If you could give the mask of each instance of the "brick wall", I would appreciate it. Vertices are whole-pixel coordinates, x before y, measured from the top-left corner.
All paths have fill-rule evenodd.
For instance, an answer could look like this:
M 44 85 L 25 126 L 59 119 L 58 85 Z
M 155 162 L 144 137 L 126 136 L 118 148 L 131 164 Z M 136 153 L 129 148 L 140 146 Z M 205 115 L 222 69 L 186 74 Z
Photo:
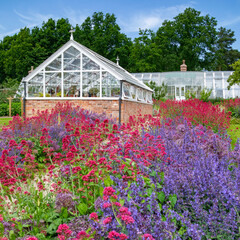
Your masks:
M 136 102 L 132 101 L 123 100 L 122 103 L 121 110 L 122 108 L 122 118 L 121 116 L 122 122 L 128 122 L 129 116 L 136 115 L 138 115 L 140 112 L 142 115 L 149 114 L 153 114 L 153 105 L 149 104 Z
M 41 111 L 48 109 L 50 110 L 55 107 L 56 104 L 60 102 L 61 103 L 67 102 L 67 101 L 76 106 L 80 106 L 85 109 L 98 113 L 103 113 L 104 111 L 107 115 L 117 119 L 118 122 L 119 114 L 119 100 L 85 100 L 81 99 L 71 100 L 62 99 L 56 100 L 46 99 L 48 100 L 26 100 L 26 117 L 30 117 L 37 113 L 38 110 Z M 142 114 L 152 114 L 153 110 L 152 105 L 143 103 L 134 102 L 132 101 L 122 100 L 122 104 L 121 109 L 122 110 L 121 117 L 121 122 L 127 122 L 130 115 L 137 115 L 141 111 Z M 34 108 L 34 114 L 33 110 Z

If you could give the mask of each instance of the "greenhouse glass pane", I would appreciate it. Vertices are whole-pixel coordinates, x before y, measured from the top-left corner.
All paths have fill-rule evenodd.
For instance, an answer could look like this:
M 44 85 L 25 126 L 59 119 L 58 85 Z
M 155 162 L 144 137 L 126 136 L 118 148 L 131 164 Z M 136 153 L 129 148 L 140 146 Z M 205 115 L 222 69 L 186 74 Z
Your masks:
M 147 99 L 147 93 L 144 89 L 143 91 L 143 100 L 146 101 Z
M 225 89 L 225 98 L 232 98 L 233 97 L 233 93 L 232 89 L 230 90 Z
M 235 97 L 236 99 L 236 97 L 240 98 L 240 88 L 235 89 L 237 88 L 234 89 Z
M 143 90 L 139 88 L 137 88 L 137 100 L 142 101 L 143 99 Z
M 83 70 L 100 70 L 100 66 L 89 58 L 83 54 L 82 56 L 83 58 Z
M 82 83 L 82 85 L 83 97 L 100 97 L 100 72 L 83 72 Z
M 216 97 L 219 98 L 223 98 L 223 90 L 216 90 Z
M 124 97 L 129 98 L 131 98 L 130 89 L 130 85 L 129 84 L 124 82 L 123 85 L 123 93 Z
M 130 87 L 130 93 L 132 98 L 135 99 L 136 99 L 136 87 L 132 85 Z
M 42 72 L 38 74 L 30 80 L 29 80 L 27 84 L 28 86 L 28 97 L 43 97 L 43 74 Z
M 167 86 L 167 98 L 170 99 L 174 99 L 175 97 L 175 86 Z
M 147 102 L 151 103 L 152 101 L 152 92 L 147 92 Z
M 63 54 L 64 62 L 64 70 L 80 70 L 80 58 L 81 56 L 80 51 L 73 47 L 69 47 Z
M 207 79 L 206 84 L 206 88 L 208 89 L 212 89 L 213 87 L 213 83 L 212 78 L 209 82 Z
M 72 73 L 64 73 L 63 85 L 64 91 L 64 97 L 80 97 L 80 73 L 76 72 Z
M 215 72 L 215 79 L 218 80 L 222 79 L 222 72 Z
M 45 70 L 48 71 L 57 71 L 61 70 L 61 64 L 62 66 L 61 61 L 61 55 L 54 60 L 47 66 Z
M 222 88 L 222 80 L 215 80 L 215 88 L 217 89 Z
M 45 73 L 45 96 L 48 97 L 61 97 L 61 73 Z
M 108 72 L 102 72 L 102 97 L 119 97 L 120 93 L 120 81 L 117 79 L 112 75 Z

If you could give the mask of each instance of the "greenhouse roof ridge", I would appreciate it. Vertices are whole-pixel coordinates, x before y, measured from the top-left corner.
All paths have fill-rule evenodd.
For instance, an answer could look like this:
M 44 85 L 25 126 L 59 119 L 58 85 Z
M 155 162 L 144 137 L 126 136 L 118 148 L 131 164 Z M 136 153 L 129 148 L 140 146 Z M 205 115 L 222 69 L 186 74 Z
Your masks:
M 102 67 L 107 70 L 114 76 L 119 80 L 125 81 L 142 88 L 149 91 L 153 90 L 147 86 L 138 79 L 124 69 L 119 65 L 113 62 L 97 53 L 72 39 L 71 39 L 61 47 L 41 64 L 36 68 L 21 81 L 23 81 L 27 82 L 33 77 L 37 74 L 49 64 L 63 52 L 67 49 L 72 46 L 76 48 L 80 51 L 85 55 L 90 58 Z

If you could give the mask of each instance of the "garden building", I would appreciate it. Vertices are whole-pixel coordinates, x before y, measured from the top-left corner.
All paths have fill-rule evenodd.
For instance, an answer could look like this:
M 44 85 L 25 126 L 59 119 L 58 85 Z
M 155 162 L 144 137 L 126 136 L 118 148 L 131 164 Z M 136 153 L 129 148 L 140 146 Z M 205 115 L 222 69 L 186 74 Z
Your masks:
M 71 35 L 71 39 L 56 52 L 35 69 L 31 71 L 28 76 L 23 79 L 25 100 L 25 113 L 28 118 L 34 114 L 32 110 L 35 112 L 53 108 L 58 102 L 63 103 L 67 101 L 73 104 L 98 113 L 104 113 L 126 123 L 130 115 L 138 114 L 141 110 L 141 114 L 152 114 L 152 90 L 141 81 L 136 78 L 117 64 L 105 58 L 84 46 L 73 40 Z
M 227 79 L 234 72 L 228 71 L 186 71 L 186 67 L 184 71 L 182 68 L 180 72 L 170 72 L 138 73 L 133 73 L 132 75 L 140 80 L 145 83 L 152 81 L 155 82 L 159 86 L 163 84 L 163 83 L 167 85 L 167 94 L 166 98 L 170 99 L 174 99 L 181 100 L 185 99 L 185 95 L 188 91 L 193 92 L 197 95 L 195 96 L 199 98 L 201 90 L 205 89 L 212 90 L 210 98 L 233 98 L 240 97 L 240 85 L 233 85 L 230 90 L 227 89 L 228 85 Z M 183 64 L 181 67 L 185 65 Z

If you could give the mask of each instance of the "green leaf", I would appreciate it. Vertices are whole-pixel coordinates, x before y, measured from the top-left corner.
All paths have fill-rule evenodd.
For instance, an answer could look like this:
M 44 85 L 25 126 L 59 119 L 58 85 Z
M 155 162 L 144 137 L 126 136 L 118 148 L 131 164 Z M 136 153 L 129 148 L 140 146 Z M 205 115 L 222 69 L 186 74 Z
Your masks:
M 80 214 L 81 215 L 85 215 L 86 214 L 88 210 L 88 206 L 84 203 L 80 203 L 77 207 Z
M 124 205 L 125 201 L 125 199 L 120 199 L 119 201 L 122 207 Z
M 175 194 L 171 195 L 169 197 L 170 202 L 172 207 L 174 207 L 177 201 L 177 195 Z
M 62 216 L 63 218 L 67 218 L 68 217 L 68 213 L 67 208 L 63 207 L 61 209 Z
M 178 232 L 181 237 L 186 231 L 187 230 L 183 227 L 182 226 Z
M 158 192 L 157 194 L 158 200 L 162 203 L 163 203 L 165 199 L 165 195 L 164 192 L 160 191 L 162 192 Z
M 110 187 L 113 183 L 113 182 L 110 177 L 111 176 L 107 176 L 106 178 L 105 176 L 104 183 L 106 187 Z
M 149 175 L 153 177 L 156 177 L 156 171 L 152 171 Z
M 149 198 L 152 194 L 152 192 L 153 190 L 149 188 L 148 187 L 147 191 Z
M 2 223 L 0 221 L 0 236 L 2 236 L 4 231 L 4 227 Z
M 16 239 L 15 234 L 13 230 L 12 229 L 9 233 L 9 240 L 15 240 Z

